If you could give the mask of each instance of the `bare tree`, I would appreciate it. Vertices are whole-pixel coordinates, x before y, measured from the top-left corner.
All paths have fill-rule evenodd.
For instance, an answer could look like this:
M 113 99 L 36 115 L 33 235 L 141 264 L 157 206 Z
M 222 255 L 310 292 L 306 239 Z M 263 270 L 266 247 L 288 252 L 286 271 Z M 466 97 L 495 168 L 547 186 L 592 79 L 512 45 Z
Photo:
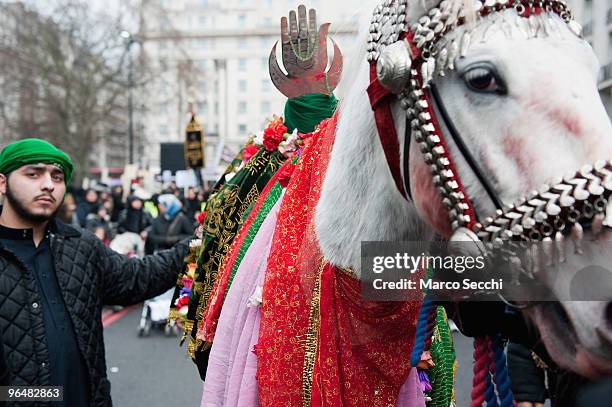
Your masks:
M 126 115 L 128 47 L 120 36 L 121 22 L 93 14 L 85 4 L 63 0 L 54 10 L 44 14 L 21 3 L 0 4 L 0 127 L 4 141 L 34 136 L 46 139 L 66 150 L 74 160 L 77 168 L 77 179 L 82 177 L 87 171 L 92 150 L 101 138 L 119 126 L 125 126 Z

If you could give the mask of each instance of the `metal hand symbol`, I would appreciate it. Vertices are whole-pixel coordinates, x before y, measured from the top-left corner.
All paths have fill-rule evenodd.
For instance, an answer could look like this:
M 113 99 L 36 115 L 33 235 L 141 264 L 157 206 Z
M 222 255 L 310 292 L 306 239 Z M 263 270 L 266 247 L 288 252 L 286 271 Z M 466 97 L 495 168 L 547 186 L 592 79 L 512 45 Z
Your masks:
M 315 9 L 310 9 L 307 20 L 305 5 L 299 5 L 297 19 L 295 11 L 290 11 L 288 23 L 286 16 L 281 18 L 282 61 L 287 73 L 283 72 L 279 66 L 276 56 L 276 48 L 278 42 L 274 45 L 269 58 L 269 70 L 272 81 L 279 91 L 289 98 L 294 98 L 308 93 L 331 94 L 339 82 L 342 70 L 342 55 L 336 43 L 332 40 L 334 51 L 333 59 L 327 72 L 325 70 L 328 62 L 327 47 L 327 38 L 330 23 L 322 24 L 317 34 L 316 13 Z

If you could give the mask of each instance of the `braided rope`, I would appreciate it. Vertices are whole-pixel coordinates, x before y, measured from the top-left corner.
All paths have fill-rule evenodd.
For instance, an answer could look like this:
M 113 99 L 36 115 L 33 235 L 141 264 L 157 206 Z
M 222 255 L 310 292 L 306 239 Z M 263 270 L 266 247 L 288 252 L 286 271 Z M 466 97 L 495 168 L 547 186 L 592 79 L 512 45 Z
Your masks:
M 487 356 L 489 373 L 486 375 L 486 379 L 487 387 L 485 393 L 486 407 L 499 407 L 498 399 L 497 394 L 495 390 L 495 367 L 493 357 L 492 344 L 490 338 L 487 338 L 486 342 L 487 344 Z
M 507 361 L 502 340 L 500 334 L 496 334 L 491 341 L 491 347 L 493 354 L 493 360 L 495 368 L 495 382 L 500 401 L 500 407 L 513 407 L 514 405 L 513 397 L 511 389 L 511 385 L 507 367 Z
M 415 341 L 410 359 L 410 364 L 414 367 L 419 363 L 422 354 L 425 349 L 426 341 L 429 325 L 430 318 L 432 314 L 435 314 L 435 307 L 434 303 L 429 296 L 425 296 L 419 312 L 415 336 Z M 428 335 L 431 336 L 431 330 Z
M 425 336 L 424 351 L 429 351 L 432 343 L 434 329 L 436 325 L 437 315 L 437 306 L 434 306 L 429 314 L 427 322 Z
M 486 379 L 489 374 L 489 363 L 488 346 L 486 337 L 478 337 L 474 339 L 474 363 L 473 372 L 474 374 L 472 387 L 470 407 L 482 407 L 482 405 L 485 400 L 485 393 L 487 386 L 487 381 Z

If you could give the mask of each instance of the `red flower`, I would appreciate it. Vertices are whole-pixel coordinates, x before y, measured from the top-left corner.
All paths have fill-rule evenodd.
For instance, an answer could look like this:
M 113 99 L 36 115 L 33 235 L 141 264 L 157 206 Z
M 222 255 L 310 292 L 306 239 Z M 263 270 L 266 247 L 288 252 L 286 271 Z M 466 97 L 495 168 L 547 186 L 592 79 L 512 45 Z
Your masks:
M 175 305 L 178 310 L 184 306 L 188 305 L 189 299 L 190 298 L 186 295 L 183 296 L 179 298 L 178 298 Z
M 252 144 L 250 144 L 243 148 L 242 155 L 244 161 L 248 162 L 252 157 L 254 155 L 259 151 L 259 149 L 256 145 Z
M 203 224 L 206 214 L 206 211 L 201 211 L 197 218 L 197 222 L 201 225 Z
M 279 144 L 284 140 L 284 136 L 288 129 L 283 123 L 281 118 L 276 118 L 270 122 L 268 126 L 264 131 L 264 139 L 263 143 L 265 148 L 269 151 L 273 151 L 277 150 Z
M 295 164 L 290 163 L 282 167 L 277 178 L 277 180 L 282 187 L 285 188 L 288 186 L 289 182 L 294 171 L 296 166 Z

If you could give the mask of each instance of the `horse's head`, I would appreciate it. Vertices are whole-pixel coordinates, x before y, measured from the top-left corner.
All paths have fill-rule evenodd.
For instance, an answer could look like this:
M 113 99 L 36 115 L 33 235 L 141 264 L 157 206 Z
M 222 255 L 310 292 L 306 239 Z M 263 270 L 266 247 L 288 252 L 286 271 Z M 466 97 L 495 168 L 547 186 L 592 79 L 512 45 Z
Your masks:
M 370 71 L 364 64 L 342 107 L 334 148 L 317 213 L 317 230 L 324 254 L 334 263 L 358 268 L 358 252 L 349 248 L 354 240 L 391 240 L 428 238 L 426 224 L 448 239 L 461 226 L 490 238 L 542 240 L 543 236 L 562 236 L 570 230 L 600 239 L 608 234 L 590 231 L 591 224 L 602 223 L 609 195 L 589 186 L 590 199 L 598 194 L 599 215 L 583 217 L 574 214 L 586 210 L 584 193 L 570 190 L 575 202 L 554 188 L 543 190 L 539 196 L 529 193 L 545 184 L 558 184 L 561 177 L 591 163 L 612 158 L 612 128 L 597 91 L 598 63 L 590 46 L 580 37 L 580 30 L 563 2 L 555 0 L 487 0 L 483 1 L 463 0 L 426 1 L 418 0 L 386 0 L 375 10 L 370 29 L 367 53 Z M 563 367 L 585 375 L 612 373 L 612 304 L 603 302 L 563 302 L 534 307 L 524 314 L 536 325 L 552 357 Z M 523 201 L 524 195 L 551 203 L 509 220 L 518 207 L 507 208 L 514 202 Z M 609 165 L 597 164 L 595 169 L 584 169 L 585 178 L 611 170 Z M 410 126 L 408 149 L 404 150 L 404 126 Z M 356 227 L 341 233 L 339 226 L 354 222 Z M 373 117 L 362 111 L 371 104 L 376 113 Z M 501 219 L 503 227 L 493 226 L 490 217 Z M 396 96 L 387 99 L 383 87 Z M 347 210 L 340 214 L 338 199 Z M 346 186 L 356 179 L 359 187 Z M 595 184 L 605 184 L 603 174 Z M 376 134 L 383 139 L 384 153 Z M 402 186 L 408 199 L 401 198 Z M 579 184 L 567 179 L 572 188 Z M 372 199 L 383 194 L 387 199 Z M 367 71 L 372 82 L 368 87 Z M 363 159 L 355 163 L 358 153 Z
M 421 158 L 423 153 L 432 154 L 421 142 L 430 135 L 424 133 L 423 120 L 413 126 L 413 133 L 422 132 L 411 140 L 410 157 L 411 185 L 415 204 L 420 214 L 444 236 L 459 225 L 472 226 L 474 215 L 481 221 L 490 216 L 507 221 L 511 216 L 502 217 L 502 212 L 512 212 L 507 205 L 525 200 L 524 196 L 546 184 L 555 184 L 564 174 L 573 174 L 584 165 L 612 158 L 612 129 L 597 90 L 598 63 L 592 49 L 580 36 L 579 28 L 561 3 L 487 1 L 483 4 L 470 5 L 442 2 L 434 13 L 418 4 L 408 14 L 408 23 L 414 35 L 408 42 L 413 65 L 414 51 L 421 52 L 420 72 L 413 76 L 412 92 L 416 85 L 433 106 L 433 117 L 445 143 L 453 174 L 448 180 L 460 183 L 458 190 L 466 199 L 449 200 L 449 191 L 433 201 L 438 208 L 431 210 L 432 198 L 444 183 L 439 177 L 442 165 L 434 169 L 435 183 L 431 177 L 424 177 L 437 157 Z M 552 357 L 563 367 L 587 376 L 612 373 L 612 302 L 600 301 L 582 302 L 563 301 L 533 307 L 524 313 L 537 328 Z M 507 230 L 506 239 L 528 236 L 531 240 L 542 240 L 543 234 L 535 230 L 547 219 L 541 218 L 531 230 Z M 606 233 L 596 235 L 588 229 L 595 218 L 591 215 L 578 220 L 574 229 L 597 239 L 605 238 Z M 420 102 L 416 94 L 414 99 L 404 98 L 411 117 L 417 117 L 425 110 L 413 107 Z M 438 27 L 432 22 L 440 13 L 446 15 L 442 30 L 448 30 L 445 34 L 426 37 Z M 557 215 L 562 224 L 575 208 L 569 202 Z M 443 201 L 455 212 L 453 226 L 439 214 L 446 212 Z M 549 236 L 562 238 L 562 230 L 547 229 Z M 601 205 L 600 222 L 605 217 L 605 205 Z M 448 19 L 462 20 L 460 24 L 448 23 Z M 554 273 L 560 270 L 552 267 L 546 273 Z M 390 49 L 386 58 L 393 57 Z

